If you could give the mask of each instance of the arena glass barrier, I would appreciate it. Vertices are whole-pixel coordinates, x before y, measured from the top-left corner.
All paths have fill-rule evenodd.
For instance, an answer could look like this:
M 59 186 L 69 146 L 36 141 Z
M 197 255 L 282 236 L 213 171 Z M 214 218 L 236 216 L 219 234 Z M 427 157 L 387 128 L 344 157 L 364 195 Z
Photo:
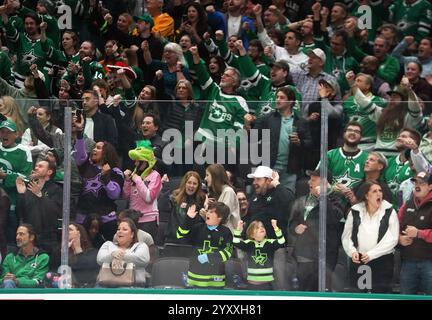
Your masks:
M 361 297 L 364 292 L 398 294 L 401 257 L 397 243 L 387 256 L 392 260 L 370 268 L 370 260 L 355 265 L 345 251 L 350 250 L 350 241 L 344 240 L 345 250 L 341 239 L 352 204 L 355 191 L 364 179 L 367 153 L 361 151 L 361 159 L 345 156 L 340 148 L 350 140 L 358 140 L 374 120 L 359 114 L 349 118 L 364 126 L 344 129 L 349 120 L 330 116 L 326 107 L 312 109 L 318 114 L 301 121 L 301 108 L 295 108 L 282 127 L 286 132 L 274 133 L 280 126 L 271 121 L 270 115 L 247 112 L 243 106 L 222 101 L 189 101 L 183 104 L 177 101 L 124 101 L 111 98 L 95 112 L 90 103 L 68 100 L 13 100 L 6 118 L 15 120 L 21 145 L 30 147 L 33 164 L 45 158 L 58 162 L 54 182 L 62 187 L 62 206 L 54 216 L 41 217 L 52 221 L 33 221 L 44 234 L 46 226 L 57 225 L 54 239 L 37 245 L 50 254 L 51 261 L 37 288 L 58 288 L 81 292 L 94 288 L 112 292 L 185 293 L 210 294 L 295 295 L 316 297 L 313 292 L 335 297 Z M 191 199 L 184 195 L 189 184 L 181 179 L 187 175 L 202 192 L 201 199 L 212 198 L 226 177 L 217 170 L 209 171 L 206 167 L 211 163 L 222 164 L 228 172 L 229 182 L 241 200 L 238 213 L 245 222 L 243 233 L 237 230 L 237 220 L 228 221 L 229 229 L 220 228 L 217 242 L 206 225 L 196 226 L 185 216 L 195 216 L 194 221 L 207 221 L 205 210 L 188 211 Z M 274 218 L 279 218 L 274 226 L 267 216 L 264 225 L 270 239 L 264 247 L 245 240 L 254 237 L 253 229 L 246 229 L 254 219 L 260 220 L 260 211 L 256 192 L 266 196 Z M 397 188 L 395 174 L 384 171 L 382 181 L 391 187 L 392 205 L 397 208 L 407 201 L 409 187 Z M 12 225 L 10 212 L 6 232 L 8 249 L 12 251 L 16 245 L 14 228 L 21 222 L 33 222 L 19 214 L 24 201 L 11 206 L 19 220 Z M 271 166 L 279 172 L 280 186 L 275 187 L 262 174 L 255 180 L 247 177 L 260 165 Z M 272 203 L 272 190 L 284 186 L 293 191 L 278 194 L 280 203 Z M 57 122 L 61 130 L 40 130 L 49 118 Z M 383 273 L 381 265 L 390 276 L 383 284 L 373 277 L 373 272 Z M 286 174 L 282 161 L 292 161 L 298 164 L 292 174 Z M 39 182 L 35 171 L 22 175 L 26 184 Z M 130 226 L 130 221 L 137 221 L 139 241 L 126 239 L 136 227 Z M 248 102 L 256 110 L 275 105 L 260 102 Z M 417 130 L 427 132 L 426 117 L 417 124 Z M 110 141 L 114 148 L 92 142 L 91 134 L 96 141 Z M 122 243 L 129 249 L 123 254 L 117 245 Z M 129 208 L 146 210 L 144 215 Z M 290 143 L 276 138 L 282 134 Z M 99 165 L 93 166 L 88 160 L 88 156 Z M 394 158 L 388 157 L 386 163 L 394 163 Z M 285 155 L 277 154 L 280 149 L 286 150 Z M 418 294 L 424 294 L 424 288 L 419 287 Z M 82 156 L 77 167 L 77 153 Z M 248 208 L 253 208 L 254 212 L 248 216 Z M 140 168 L 143 161 L 150 165 Z M 389 297 L 377 294 L 369 297 Z M 207 200 L 198 207 L 209 205 Z M 115 234 L 116 240 L 106 237 Z M 232 199 L 224 202 L 232 205 Z

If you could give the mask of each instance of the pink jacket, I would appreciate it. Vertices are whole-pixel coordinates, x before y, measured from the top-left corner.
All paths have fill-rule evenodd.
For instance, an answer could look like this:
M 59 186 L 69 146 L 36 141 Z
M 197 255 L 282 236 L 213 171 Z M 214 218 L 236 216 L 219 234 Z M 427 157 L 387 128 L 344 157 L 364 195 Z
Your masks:
M 148 176 L 143 181 L 140 176 L 136 175 L 131 179 L 134 181 L 127 181 L 125 180 L 123 188 L 123 198 L 129 201 L 129 209 L 134 209 L 143 213 L 139 220 L 139 223 L 158 221 L 159 215 L 157 199 L 162 188 L 161 178 L 159 173 L 153 169 Z

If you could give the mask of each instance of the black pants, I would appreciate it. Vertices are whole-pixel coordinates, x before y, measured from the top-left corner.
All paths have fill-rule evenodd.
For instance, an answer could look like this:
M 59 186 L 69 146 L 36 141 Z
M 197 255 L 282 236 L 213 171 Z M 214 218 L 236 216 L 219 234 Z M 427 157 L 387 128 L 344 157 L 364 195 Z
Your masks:
M 153 239 L 157 239 L 158 229 L 158 225 L 156 219 L 155 221 L 140 223 L 139 224 L 139 229 L 140 229 L 148 233 L 152 236 Z
M 248 283 L 247 286 L 247 290 L 272 290 L 272 287 L 271 282 L 264 282 L 266 283 L 258 284 L 254 284 Z
M 113 220 L 108 222 L 100 224 L 100 232 L 104 237 L 106 240 L 107 241 L 112 241 L 116 232 L 117 232 L 117 221 L 115 220 Z
M 350 278 L 351 289 L 355 292 L 389 293 L 392 293 L 391 286 L 393 276 L 394 260 L 394 254 L 387 254 L 371 261 L 367 264 L 354 264 L 351 260 L 350 265 Z M 371 280 L 371 286 L 368 288 L 364 288 L 368 281 L 367 279 L 369 270 L 370 270 Z M 359 270 L 362 266 L 369 266 L 370 269 L 364 269 L 364 267 Z
M 318 291 L 319 287 L 318 282 L 319 280 L 318 261 L 313 261 L 311 262 L 298 262 L 297 267 L 297 276 L 299 283 L 299 291 Z M 334 269 L 327 265 L 326 269 L 326 287 L 331 289 L 331 279 L 332 273 Z

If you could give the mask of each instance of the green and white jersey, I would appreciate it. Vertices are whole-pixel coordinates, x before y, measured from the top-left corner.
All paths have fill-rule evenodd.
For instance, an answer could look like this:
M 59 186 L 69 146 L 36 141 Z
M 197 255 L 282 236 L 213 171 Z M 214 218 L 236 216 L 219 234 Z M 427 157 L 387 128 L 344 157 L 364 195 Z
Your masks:
M 432 5 L 426 0 L 418 0 L 411 4 L 407 4 L 405 0 L 395 0 L 389 8 L 389 21 L 395 23 L 402 37 L 404 36 L 413 35 L 418 42 L 423 38 L 428 36 L 431 28 L 432 16 Z
M 13 49 L 12 51 L 16 52 L 17 56 L 17 61 L 14 74 L 15 78 L 15 86 L 21 89 L 24 85 L 24 80 L 26 76 L 30 71 L 30 66 L 33 64 L 37 64 L 39 70 L 44 73 L 46 79 L 48 78 L 47 57 L 46 53 L 42 48 L 40 40 L 32 40 L 25 32 L 19 32 L 10 22 L 6 26 L 8 43 Z M 53 45 L 51 40 L 47 39 L 48 47 Z
M 358 99 L 351 95 L 347 100 L 343 102 L 343 108 L 344 112 L 350 121 L 354 121 L 360 123 L 362 126 L 362 137 L 360 142 L 359 147 L 362 150 L 370 151 L 374 148 L 377 136 L 376 127 L 376 122 L 370 117 L 376 112 L 376 106 L 384 106 L 386 103 L 386 101 L 378 97 L 373 95 L 372 93 L 368 93 L 365 97 L 371 102 L 364 104 Z
M 309 50 L 312 50 L 318 47 L 316 46 L 315 42 L 308 44 L 306 44 L 302 42 L 299 48 L 299 51 L 305 53 L 303 54 L 308 54 Z
M 371 29 L 368 28 L 368 41 L 373 42 L 375 39 L 377 30 L 382 23 L 383 20 L 385 20 L 386 13 L 387 13 L 382 0 L 372 0 L 374 1 L 369 1 L 368 5 L 371 9 L 372 16 L 371 19 Z M 362 5 L 359 0 L 355 0 L 352 4 L 350 11 L 351 15 L 355 17 L 360 18 L 366 14 L 363 10 L 359 10 L 360 6 Z
M 412 177 L 413 173 L 409 165 L 409 161 L 402 162 L 399 155 L 396 156 L 389 159 L 387 167 L 384 173 L 384 177 L 385 181 L 389 187 L 392 192 L 393 196 L 393 205 L 397 207 L 398 203 L 397 197 L 400 186 L 402 182 Z
M 256 116 L 259 117 L 262 115 L 270 113 L 275 110 L 276 92 L 278 88 L 273 86 L 270 79 L 262 74 L 257 68 L 248 55 L 238 57 L 238 61 L 241 75 L 246 79 L 242 81 L 242 90 L 241 94 L 246 98 L 250 106 L 255 112 Z M 293 86 L 289 85 L 287 86 L 295 92 L 296 100 L 293 108 L 293 112 L 298 115 L 300 115 L 300 109 L 302 101 L 302 97 L 300 92 Z
M 432 140 L 428 133 L 426 133 L 422 138 L 419 148 L 422 153 L 429 163 L 432 163 Z
M 196 72 L 200 84 L 203 91 L 203 99 L 208 101 L 204 107 L 204 111 L 199 128 L 197 132 L 197 138 L 203 141 L 212 142 L 225 143 L 224 139 L 218 138 L 217 135 L 217 130 L 220 129 L 227 130 L 231 129 L 237 132 L 239 130 L 243 129 L 244 117 L 249 111 L 249 109 L 245 99 L 239 95 L 224 94 L 221 89 L 213 80 L 210 76 L 202 59 L 199 64 L 192 64 L 191 66 Z
M 82 66 L 82 70 L 84 75 L 85 81 L 86 86 L 90 86 L 93 81 L 97 79 L 104 79 L 105 73 L 103 66 L 99 62 L 95 61 L 91 61 L 87 63 L 81 60 L 79 54 L 75 54 L 69 61 L 73 63 Z M 62 78 L 66 80 L 70 83 L 75 83 L 77 74 L 72 75 L 67 68 L 65 73 Z
M 9 57 L 5 52 L 1 51 L 0 52 L 0 77 L 7 81 L 9 84 L 13 85 L 15 81 L 14 78 L 12 68 L 12 63 Z
M 16 12 L 24 19 L 25 15 L 29 13 L 33 13 L 38 15 L 42 22 L 46 22 L 47 24 L 47 28 L 46 32 L 47 38 L 51 39 L 54 47 L 59 48 L 61 41 L 61 37 L 60 30 L 58 26 L 58 22 L 56 18 L 50 15 L 43 15 L 39 14 L 33 10 L 25 6 L 23 6 Z
M 5 178 L 0 180 L 1 185 L 5 190 L 11 198 L 12 204 L 16 204 L 16 178 L 19 176 L 23 177 L 27 177 L 31 174 L 32 168 L 32 158 L 30 150 L 26 147 L 20 144 L 19 144 L 14 147 L 10 148 L 5 148 L 0 145 L 0 169 L 7 174 Z
M 48 43 L 46 42 L 41 42 L 42 48 L 46 53 L 47 55 L 48 61 L 52 64 L 63 65 L 61 66 L 67 67 L 69 62 L 74 61 L 79 61 L 79 53 L 78 51 L 75 55 L 71 56 L 66 55 L 64 51 L 58 49 L 53 47 L 50 47 Z
M 327 154 L 328 158 L 328 170 L 330 170 L 333 176 L 333 184 L 339 183 L 351 188 L 355 187 L 360 184 L 363 180 L 365 176 L 364 170 L 364 166 L 368 156 L 368 153 L 364 151 L 361 151 L 356 155 L 352 157 L 344 154 L 342 147 L 330 150 Z M 318 164 L 318 169 L 320 164 Z

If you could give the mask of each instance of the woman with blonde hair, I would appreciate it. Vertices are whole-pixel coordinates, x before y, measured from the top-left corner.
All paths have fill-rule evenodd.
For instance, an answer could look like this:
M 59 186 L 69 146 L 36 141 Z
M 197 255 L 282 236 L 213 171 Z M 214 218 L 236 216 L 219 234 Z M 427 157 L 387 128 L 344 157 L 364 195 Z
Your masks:
M 17 103 L 13 97 L 4 95 L 6 96 L 4 96 L 0 97 L 0 113 L 15 122 L 19 136 L 20 138 L 24 132 L 25 128 L 24 122 L 21 115 L 19 111 L 19 108 Z
M 164 82 L 165 90 L 168 95 L 174 96 L 174 90 L 176 85 L 178 81 L 186 79 L 190 79 L 189 71 L 187 65 L 186 61 L 184 57 L 182 48 L 179 44 L 171 42 L 165 45 L 162 58 L 162 61 L 158 60 L 152 58 L 148 42 L 144 41 L 142 45 L 142 49 L 144 53 L 144 59 L 146 64 L 149 65 L 152 70 L 162 70 Z

